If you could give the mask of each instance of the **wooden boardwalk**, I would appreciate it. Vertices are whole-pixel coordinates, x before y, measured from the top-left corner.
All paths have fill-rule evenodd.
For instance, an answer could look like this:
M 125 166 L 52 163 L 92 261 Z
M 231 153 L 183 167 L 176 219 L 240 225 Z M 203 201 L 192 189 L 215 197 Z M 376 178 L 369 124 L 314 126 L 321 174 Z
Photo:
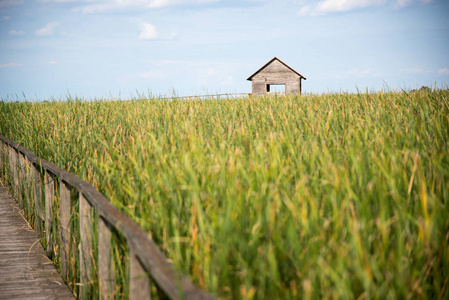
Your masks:
M 74 299 L 73 295 L 66 285 L 50 260 L 47 258 L 46 253 L 39 241 L 37 236 L 20 214 L 20 210 L 16 202 L 7 189 L 0 184 L 0 299 L 31 299 L 35 300 L 46 299 Z

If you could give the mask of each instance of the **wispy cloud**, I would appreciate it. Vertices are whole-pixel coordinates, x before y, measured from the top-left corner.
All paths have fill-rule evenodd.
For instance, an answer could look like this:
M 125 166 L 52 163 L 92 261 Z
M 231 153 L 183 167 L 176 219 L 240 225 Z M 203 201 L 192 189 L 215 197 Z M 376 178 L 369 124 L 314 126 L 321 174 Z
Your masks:
M 449 68 L 443 68 L 441 69 L 438 70 L 438 75 L 449 75 Z
M 398 8 L 401 8 L 406 6 L 410 4 L 413 1 L 411 0 L 397 0 L 396 4 L 394 5 Z
M 427 70 L 420 67 L 409 67 L 411 68 L 406 68 L 400 69 L 398 73 L 401 74 L 415 75 L 422 74 L 429 74 L 435 72 L 433 71 Z
M 91 0 L 38 0 L 38 2 L 46 3 L 51 2 L 58 3 L 62 3 L 79 2 L 91 2 Z
M 9 33 L 10 35 L 15 36 L 21 36 L 25 35 L 25 32 L 23 31 L 10 30 Z
M 225 86 L 231 86 L 236 83 L 233 75 L 241 66 L 240 64 L 233 62 L 229 62 L 185 60 L 156 60 L 154 61 L 150 61 L 150 65 L 149 69 L 137 74 L 138 78 L 158 80 L 170 78 L 178 78 L 182 73 L 185 78 L 184 80 L 195 86 L 206 86 L 216 84 L 218 83 Z
M 202 5 L 210 3 L 219 2 L 219 0 L 115 0 L 111 1 L 109 0 L 92 0 L 89 4 L 82 7 L 81 12 L 89 14 L 110 11 L 128 9 L 157 9 L 166 7 L 170 6 L 183 5 Z
M 298 11 L 298 15 L 301 16 L 307 16 L 312 15 L 313 8 L 311 7 L 313 6 L 308 5 L 301 7 L 302 8 Z
M 347 76 L 352 77 L 356 77 L 360 78 L 365 77 L 381 77 L 382 75 L 382 73 L 378 70 L 374 68 L 355 68 L 353 69 L 352 69 L 347 72 Z
M 47 24 L 46 25 L 46 26 L 35 31 L 35 35 L 38 36 L 44 37 L 47 36 L 52 36 L 55 32 L 56 27 L 60 26 L 58 22 L 52 22 Z
M 339 72 L 334 72 L 327 74 L 327 76 L 322 78 L 329 79 L 346 79 L 355 78 L 359 79 L 364 78 L 379 78 L 383 76 L 381 71 L 375 68 L 365 67 L 367 68 L 354 68 L 347 70 L 342 70 Z
M 383 7 L 388 6 L 396 8 L 400 8 L 405 7 L 413 3 L 420 3 L 427 4 L 433 2 L 432 0 L 322 0 L 317 3 L 313 3 L 316 1 L 300 1 L 301 6 L 298 12 L 298 16 L 319 16 L 334 13 L 347 12 L 359 9 L 370 7 Z
M 355 9 L 364 8 L 362 7 L 381 5 L 385 3 L 385 0 L 326 0 L 318 3 L 315 11 L 318 13 L 323 13 L 323 14 L 327 13 L 338 12 L 350 11 Z
M 20 65 L 12 62 L 11 62 L 7 64 L 0 64 L 0 68 L 4 68 L 11 67 L 19 66 Z
M 25 2 L 22 0 L 0 0 L 0 8 L 11 6 L 21 5 Z
M 139 39 L 148 40 L 153 40 L 159 38 L 157 30 L 155 26 L 149 23 L 144 23 L 140 26 L 142 26 L 142 30 L 139 36 Z

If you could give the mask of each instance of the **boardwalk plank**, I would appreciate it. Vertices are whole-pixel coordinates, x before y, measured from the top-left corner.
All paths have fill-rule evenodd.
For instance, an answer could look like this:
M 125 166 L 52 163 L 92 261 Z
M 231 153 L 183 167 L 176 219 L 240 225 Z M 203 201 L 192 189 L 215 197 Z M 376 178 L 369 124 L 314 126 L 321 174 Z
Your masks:
M 46 299 L 74 299 L 74 297 L 52 263 L 47 257 L 45 251 L 40 243 L 36 234 L 25 221 L 19 213 L 20 209 L 5 187 L 0 186 L 0 300 L 7 299 L 31 299 L 35 300 Z

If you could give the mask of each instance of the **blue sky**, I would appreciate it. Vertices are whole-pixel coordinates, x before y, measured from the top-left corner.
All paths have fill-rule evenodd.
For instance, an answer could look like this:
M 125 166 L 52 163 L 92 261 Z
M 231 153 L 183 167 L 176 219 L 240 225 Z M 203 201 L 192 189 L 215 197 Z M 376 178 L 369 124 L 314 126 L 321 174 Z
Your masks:
M 87 98 L 121 97 L 125 98 L 142 93 L 164 94 L 193 95 L 227 92 L 251 92 L 251 83 L 245 79 L 275 55 L 307 78 L 303 83 L 303 92 L 312 93 L 365 90 L 377 90 L 387 87 L 394 89 L 414 89 L 423 85 L 445 87 L 449 84 L 449 0 L 240 0 L 0 0 L 0 99 L 11 98 L 45 99 L 64 97 L 69 94 Z

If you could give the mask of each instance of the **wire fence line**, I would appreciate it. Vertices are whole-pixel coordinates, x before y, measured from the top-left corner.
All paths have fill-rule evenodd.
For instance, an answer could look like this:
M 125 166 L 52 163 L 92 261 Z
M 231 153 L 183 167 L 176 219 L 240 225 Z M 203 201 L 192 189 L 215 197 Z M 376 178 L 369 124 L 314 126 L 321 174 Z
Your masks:
M 173 96 L 169 97 L 161 96 L 157 97 L 158 99 L 165 100 L 173 101 L 174 100 L 202 100 L 209 99 L 213 100 L 218 99 L 230 99 L 246 97 L 250 97 L 252 93 L 222 93 L 220 94 L 196 95 L 190 96 Z

